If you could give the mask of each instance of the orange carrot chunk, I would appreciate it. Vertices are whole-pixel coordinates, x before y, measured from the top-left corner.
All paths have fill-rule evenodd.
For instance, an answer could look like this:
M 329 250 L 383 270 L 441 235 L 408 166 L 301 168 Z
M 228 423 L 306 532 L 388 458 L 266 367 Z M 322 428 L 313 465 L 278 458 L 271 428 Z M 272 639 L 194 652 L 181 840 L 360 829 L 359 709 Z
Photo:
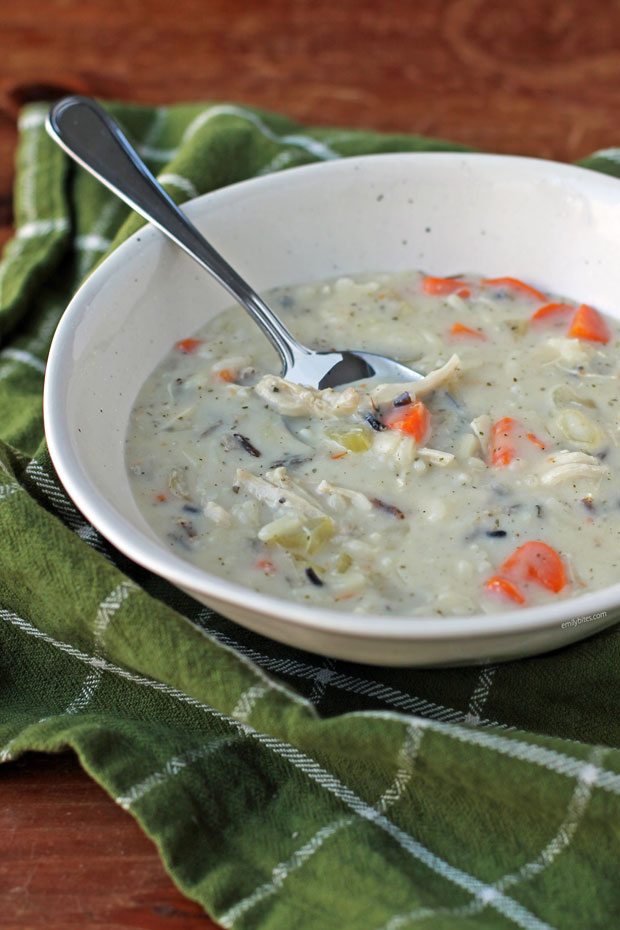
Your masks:
M 498 595 L 511 600 L 518 604 L 525 604 L 525 598 L 517 586 L 503 577 L 495 576 L 486 581 L 485 588 L 490 594 Z
M 490 464 L 496 467 L 507 467 L 516 457 L 516 435 L 521 427 L 518 421 L 510 417 L 503 417 L 494 424 L 491 429 L 489 448 L 489 456 Z
M 575 313 L 568 333 L 568 337 L 604 343 L 608 342 L 610 338 L 610 334 L 606 324 L 600 314 L 593 308 L 587 305 L 582 304 Z
M 411 436 L 418 442 L 423 442 L 428 438 L 431 428 L 431 413 L 421 401 L 401 407 L 394 407 L 383 415 L 383 420 L 389 429 L 396 429 Z
M 561 557 L 555 550 L 543 542 L 539 541 L 529 541 L 518 548 L 502 565 L 499 571 L 502 576 L 516 582 L 534 582 L 555 593 L 559 592 L 566 584 L 566 579 L 564 567 Z
M 471 328 L 464 325 L 459 322 L 455 322 L 449 332 L 449 335 L 454 338 L 461 338 L 465 339 L 469 338 L 484 341 L 488 338 L 485 333 Z
M 539 291 L 519 279 L 511 277 L 499 277 L 501 278 L 486 279 L 482 281 L 482 285 L 508 287 L 521 292 L 540 301 L 545 301 L 545 296 Z
M 203 342 L 202 340 L 198 340 L 194 338 L 186 338 L 175 343 L 175 348 L 176 350 L 186 354 L 193 354 Z
M 423 289 L 425 293 L 438 296 L 445 296 L 464 289 L 459 296 L 465 297 L 470 296 L 470 292 L 465 281 L 454 278 L 447 278 L 426 276 L 423 283 Z
M 555 302 L 545 304 L 534 313 L 530 319 L 534 322 L 542 322 L 540 321 L 550 322 L 558 318 L 574 311 L 574 307 L 566 304 Z
M 237 373 L 228 369 L 222 369 L 216 372 L 216 376 L 218 379 L 228 383 L 233 383 L 236 379 Z

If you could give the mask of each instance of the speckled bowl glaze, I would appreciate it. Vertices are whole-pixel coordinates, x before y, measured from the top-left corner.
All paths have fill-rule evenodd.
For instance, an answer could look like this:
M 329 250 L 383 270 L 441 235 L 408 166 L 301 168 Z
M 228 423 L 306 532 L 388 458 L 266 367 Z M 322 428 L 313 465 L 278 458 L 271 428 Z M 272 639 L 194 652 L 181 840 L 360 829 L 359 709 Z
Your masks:
M 47 368 L 44 397 L 46 433 L 52 459 L 66 490 L 89 521 L 123 553 L 233 620 L 260 633 L 305 649 L 359 662 L 407 665 L 439 665 L 477 663 L 538 653 L 583 638 L 620 619 L 620 584 L 541 608 L 454 618 L 358 615 L 314 608 L 260 594 L 193 567 L 172 554 L 146 524 L 132 497 L 124 465 L 124 440 L 129 413 L 141 384 L 174 341 L 191 333 L 232 302 L 222 288 L 153 228 L 147 227 L 123 244 L 86 281 L 65 312 L 54 339 Z M 577 300 L 586 300 L 620 319 L 620 181 L 593 172 L 545 161 L 513 157 L 443 153 L 381 155 L 338 160 L 285 171 L 227 187 L 186 204 L 187 213 L 218 250 L 259 290 L 367 271 L 396 271 L 419 267 L 439 276 L 472 269 L 491 277 L 510 274 Z

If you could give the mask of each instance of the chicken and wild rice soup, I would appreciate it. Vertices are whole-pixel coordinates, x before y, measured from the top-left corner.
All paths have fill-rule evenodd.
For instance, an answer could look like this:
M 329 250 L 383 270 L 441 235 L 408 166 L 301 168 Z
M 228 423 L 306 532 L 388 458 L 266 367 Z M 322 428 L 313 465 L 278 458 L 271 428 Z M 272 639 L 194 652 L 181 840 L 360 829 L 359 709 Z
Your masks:
M 591 307 L 546 294 L 514 278 L 484 279 L 477 275 L 440 278 L 409 272 L 364 276 L 272 291 L 266 298 L 299 340 L 318 349 L 353 348 L 385 354 L 411 365 L 426 376 L 416 383 L 357 383 L 338 390 L 316 390 L 288 383 L 272 373 L 280 370 L 277 355 L 240 307 L 222 312 L 197 333 L 178 342 L 142 387 L 131 415 L 125 454 L 133 492 L 144 517 L 175 554 L 210 572 L 268 594 L 354 613 L 465 615 L 547 603 L 611 584 L 620 578 L 620 412 L 618 408 L 620 325 Z

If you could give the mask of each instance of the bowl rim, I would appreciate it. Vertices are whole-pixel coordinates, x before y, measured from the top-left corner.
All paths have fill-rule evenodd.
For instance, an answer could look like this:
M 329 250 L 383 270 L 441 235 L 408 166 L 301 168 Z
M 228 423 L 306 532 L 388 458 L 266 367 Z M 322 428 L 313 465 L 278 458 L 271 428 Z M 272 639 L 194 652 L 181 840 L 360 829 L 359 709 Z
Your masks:
M 512 636 L 544 631 L 576 617 L 591 619 L 588 615 L 605 614 L 620 605 L 620 582 L 552 604 L 499 612 L 452 616 L 354 613 L 323 607 L 317 607 L 263 593 L 209 573 L 165 550 L 159 543 L 145 535 L 102 496 L 93 495 L 94 486 L 74 454 L 67 422 L 64 417 L 65 405 L 56 399 L 63 396 L 63 356 L 68 352 L 76 323 L 105 280 L 114 275 L 136 249 L 143 254 L 164 236 L 147 223 L 111 252 L 85 279 L 64 311 L 52 341 L 44 381 L 43 406 L 45 433 L 51 459 L 60 480 L 79 511 L 117 549 L 134 562 L 190 593 L 197 593 L 280 622 L 357 639 L 383 640 L 458 641 Z M 256 186 L 287 184 L 332 170 L 339 171 L 355 170 L 355 165 L 399 160 L 403 162 L 474 162 L 518 167 L 575 180 L 620 195 L 620 179 L 584 167 L 525 156 L 456 151 L 367 154 L 308 164 L 244 180 L 196 197 L 183 204 L 189 215 L 200 214 L 205 203 L 224 205 L 229 198 L 243 197 Z

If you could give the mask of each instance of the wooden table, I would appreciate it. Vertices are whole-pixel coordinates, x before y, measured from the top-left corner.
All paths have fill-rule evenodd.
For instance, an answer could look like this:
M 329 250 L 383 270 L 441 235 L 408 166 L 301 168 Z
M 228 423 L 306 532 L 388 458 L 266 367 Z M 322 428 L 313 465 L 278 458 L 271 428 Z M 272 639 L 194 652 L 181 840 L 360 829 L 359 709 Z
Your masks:
M 598 148 L 620 145 L 620 8 L 604 0 L 389 0 L 382 6 L 375 0 L 137 0 L 109 4 L 92 0 L 3 0 L 0 15 L 0 244 L 11 234 L 11 188 L 18 108 L 27 101 L 77 92 L 151 104 L 187 100 L 228 100 L 278 110 L 307 123 L 367 127 L 451 138 L 483 150 L 574 160 Z M 83 774 L 72 755 L 53 757 L 31 755 L 0 767 L 0 920 L 3 930 L 92 928 L 192 930 L 217 926 L 172 886 L 152 845 L 132 820 Z

